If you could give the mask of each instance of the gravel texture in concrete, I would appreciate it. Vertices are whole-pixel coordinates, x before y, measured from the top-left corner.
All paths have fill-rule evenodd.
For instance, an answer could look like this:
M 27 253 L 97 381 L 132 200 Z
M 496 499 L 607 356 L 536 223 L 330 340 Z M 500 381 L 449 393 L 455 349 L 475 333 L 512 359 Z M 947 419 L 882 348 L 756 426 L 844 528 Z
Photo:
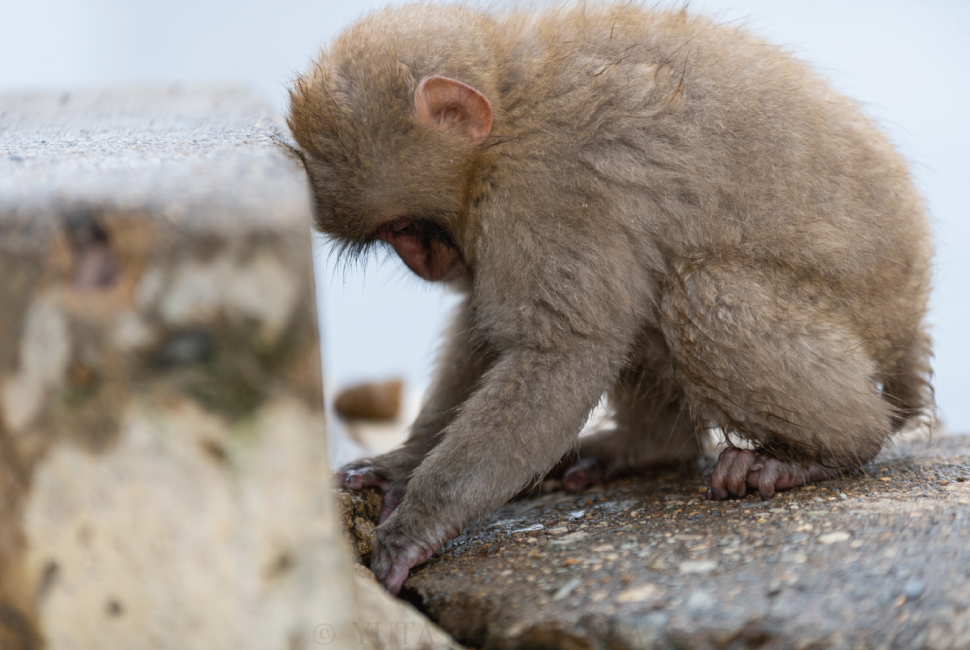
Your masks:
M 52 215 L 87 208 L 148 211 L 157 216 L 157 225 L 170 224 L 184 231 L 229 229 L 247 223 L 307 229 L 309 206 L 307 184 L 295 156 L 277 144 L 288 142 L 286 132 L 274 112 L 239 88 L 170 86 L 75 92 L 0 95 L 0 226 L 9 228 L 13 219 L 42 228 Z

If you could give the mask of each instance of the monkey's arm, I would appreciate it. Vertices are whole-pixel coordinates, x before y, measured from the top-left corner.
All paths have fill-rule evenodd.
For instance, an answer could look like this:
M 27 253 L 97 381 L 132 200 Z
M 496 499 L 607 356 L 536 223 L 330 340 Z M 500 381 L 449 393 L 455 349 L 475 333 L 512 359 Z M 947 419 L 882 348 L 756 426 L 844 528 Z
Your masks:
M 638 268 L 622 234 L 563 211 L 549 221 L 547 216 L 505 210 L 502 223 L 489 226 L 496 239 L 485 238 L 477 253 L 473 299 L 476 332 L 489 343 L 498 356 L 452 422 L 443 430 L 439 442 L 413 473 L 400 507 L 376 531 L 371 568 L 393 594 L 399 590 L 410 568 L 421 563 L 470 523 L 489 515 L 531 481 L 547 472 L 575 443 L 584 422 L 605 391 L 614 384 L 648 308 L 652 286 L 634 276 Z M 603 239 L 608 239 L 607 254 L 603 254 Z
M 494 356 L 484 342 L 475 339 L 470 302 L 467 298 L 456 307 L 438 357 L 436 370 L 431 387 L 420 412 L 412 426 L 408 439 L 400 448 L 377 457 L 359 460 L 344 466 L 339 472 L 339 479 L 342 486 L 349 489 L 360 489 L 364 487 L 378 487 L 384 493 L 380 518 L 382 523 L 397 506 L 403 497 L 411 474 L 436 444 L 443 429 L 455 419 L 460 405 L 468 398 L 483 375 L 494 361 Z
M 411 567 L 421 563 L 468 524 L 495 511 L 528 482 L 547 471 L 573 445 L 584 422 L 615 373 L 623 354 L 594 343 L 578 341 L 554 352 L 519 349 L 506 352 L 485 376 L 482 385 L 461 408 L 461 414 L 446 428 L 443 438 L 415 471 L 402 504 L 382 526 L 378 526 L 372 568 L 392 593 L 398 592 Z

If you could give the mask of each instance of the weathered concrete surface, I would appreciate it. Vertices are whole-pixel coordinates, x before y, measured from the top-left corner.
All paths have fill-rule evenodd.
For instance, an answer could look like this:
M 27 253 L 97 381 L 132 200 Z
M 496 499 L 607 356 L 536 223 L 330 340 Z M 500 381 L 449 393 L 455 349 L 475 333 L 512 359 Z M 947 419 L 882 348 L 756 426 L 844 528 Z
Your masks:
M 970 436 L 902 444 L 886 452 L 862 474 L 786 492 L 765 503 L 751 496 L 743 500 L 716 503 L 703 500 L 707 470 L 619 482 L 575 496 L 557 492 L 509 504 L 478 532 L 464 535 L 411 574 L 401 593 L 462 642 L 473 647 L 639 648 L 730 649 L 753 648 L 970 648 Z
M 444 631 L 407 602 L 391 597 L 383 587 L 379 585 L 369 569 L 359 565 L 356 567 L 355 580 L 358 596 L 358 615 L 354 623 L 356 637 L 354 641 L 358 648 L 370 646 L 387 650 L 459 650 L 463 648 Z
M 51 214 L 65 214 L 69 208 L 104 207 L 115 212 L 151 212 L 155 227 L 218 232 L 242 226 L 308 232 L 309 207 L 305 176 L 278 142 L 284 141 L 286 131 L 272 111 L 240 89 L 185 88 L 169 87 L 48 94 L 0 95 L 0 212 L 4 218 L 7 237 L 14 214 L 40 229 L 52 227 Z
M 358 561 L 369 566 L 370 557 L 372 550 L 372 532 L 377 522 L 380 513 L 382 496 L 380 491 L 375 488 L 364 488 L 363 490 L 355 491 L 340 489 L 336 492 L 339 516 L 344 528 L 345 532 Z
M 298 160 L 279 144 L 281 130 L 270 111 L 240 91 L 145 90 L 0 98 L 0 648 L 309 648 L 329 639 L 331 647 L 359 647 L 353 623 L 358 614 L 348 550 L 334 511 L 326 459 L 310 254 L 310 210 L 305 178 Z

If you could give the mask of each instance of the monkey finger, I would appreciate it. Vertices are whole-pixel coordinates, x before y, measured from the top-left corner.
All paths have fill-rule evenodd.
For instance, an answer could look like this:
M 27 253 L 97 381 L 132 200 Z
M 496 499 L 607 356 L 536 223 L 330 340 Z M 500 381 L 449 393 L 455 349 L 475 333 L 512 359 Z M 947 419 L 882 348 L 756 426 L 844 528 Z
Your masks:
M 381 476 L 372 470 L 368 469 L 349 469 L 346 468 L 337 474 L 340 486 L 346 489 L 355 490 L 359 490 L 365 487 L 377 487 L 383 490 L 387 481 Z
M 386 588 L 391 594 L 396 596 L 399 593 L 404 581 L 408 578 L 410 568 L 405 563 L 399 562 L 393 564 L 384 578 L 383 582 Z
M 382 524 L 393 512 L 397 507 L 401 500 L 401 494 L 400 496 L 394 488 L 385 492 L 382 499 L 382 504 L 378 520 L 378 524 Z

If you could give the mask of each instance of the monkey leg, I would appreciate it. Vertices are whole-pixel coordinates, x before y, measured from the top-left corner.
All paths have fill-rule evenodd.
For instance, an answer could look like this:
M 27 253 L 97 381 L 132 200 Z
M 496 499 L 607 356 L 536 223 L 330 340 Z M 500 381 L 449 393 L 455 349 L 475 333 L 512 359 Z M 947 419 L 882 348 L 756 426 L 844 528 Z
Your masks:
M 839 304 L 829 288 L 817 280 L 797 278 L 779 267 L 703 262 L 689 265 L 670 281 L 663 294 L 661 327 L 673 355 L 675 373 L 685 391 L 692 412 L 699 420 L 718 424 L 725 432 L 742 436 L 757 444 L 756 452 L 731 448 L 722 453 L 710 478 L 709 498 L 743 497 L 748 487 L 757 488 L 763 498 L 770 498 L 774 491 L 833 477 L 855 468 L 874 457 L 891 431 L 891 406 L 879 396 L 876 364 L 866 351 L 862 337 L 851 331 L 848 319 L 839 315 Z
M 798 464 L 784 462 L 758 451 L 743 450 L 731 447 L 722 452 L 712 476 L 708 497 L 721 499 L 730 494 L 744 494 L 746 487 L 757 488 L 762 496 L 770 497 L 776 489 L 784 489 L 838 476 L 847 469 L 837 466 L 827 466 L 817 462 Z M 924 330 L 919 329 L 908 344 L 902 348 L 900 356 L 893 364 L 884 382 L 883 397 L 890 406 L 891 429 L 896 431 L 912 418 L 932 407 L 933 399 L 929 379 L 930 338 Z
M 694 423 L 687 411 L 683 392 L 666 377 L 659 377 L 655 362 L 626 370 L 610 394 L 611 402 L 614 408 L 615 429 L 603 431 L 580 439 L 576 462 L 566 469 L 562 477 L 563 490 L 577 492 L 592 484 L 609 481 L 662 466 L 679 465 L 696 459 L 702 451 Z
M 347 489 L 358 490 L 365 487 L 378 487 L 383 493 L 379 523 L 384 521 L 400 503 L 412 473 L 439 440 L 439 434 L 456 416 L 458 407 L 472 392 L 483 374 L 494 361 L 494 357 L 485 347 L 474 340 L 470 312 L 467 298 L 457 308 L 445 337 L 445 342 L 439 354 L 435 375 L 424 404 L 412 427 L 408 438 L 402 447 L 377 457 L 362 459 L 345 465 L 337 473 L 338 484 Z

